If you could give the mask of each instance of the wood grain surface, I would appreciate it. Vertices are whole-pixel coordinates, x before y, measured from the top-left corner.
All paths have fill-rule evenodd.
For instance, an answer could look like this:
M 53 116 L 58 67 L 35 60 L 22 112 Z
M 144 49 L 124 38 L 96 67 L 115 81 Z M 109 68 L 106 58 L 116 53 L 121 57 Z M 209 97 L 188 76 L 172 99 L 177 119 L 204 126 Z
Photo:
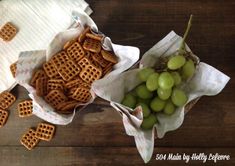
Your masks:
M 183 153 L 189 154 L 198 153 L 203 153 L 207 154 L 212 153 L 226 154 L 230 155 L 230 161 L 218 161 L 215 165 L 228 166 L 235 166 L 235 83 L 234 79 L 235 73 L 235 1 L 231 0 L 222 1 L 216 0 L 168 0 L 164 1 L 154 0 L 111 0 L 87 0 L 94 12 L 91 16 L 98 26 L 100 30 L 110 37 L 114 43 L 137 46 L 141 51 L 141 55 L 171 31 L 172 29 L 178 34 L 182 35 L 185 29 L 186 24 L 190 14 L 194 15 L 193 25 L 187 43 L 196 55 L 200 57 L 201 61 L 205 62 L 217 68 L 231 77 L 230 81 L 222 92 L 218 96 L 202 97 L 187 115 L 183 124 L 178 130 L 167 133 L 164 138 L 155 140 L 155 147 L 153 156 L 151 160 L 147 165 L 159 165 L 163 166 L 176 165 L 185 165 L 185 161 L 161 161 L 155 159 L 156 154 Z M 17 114 L 17 103 L 28 98 L 26 90 L 20 86 L 16 86 L 12 92 L 18 99 L 16 103 L 9 109 L 10 115 L 7 123 L 4 127 L 0 129 L 0 166 L 59 166 L 82 165 L 145 165 L 137 151 L 133 138 L 126 135 L 122 124 L 122 120 L 119 114 L 110 107 L 108 103 L 100 99 L 98 99 L 75 117 L 72 123 L 66 126 L 57 126 L 55 138 L 50 142 L 40 142 L 38 146 L 32 151 L 27 151 L 19 142 L 21 135 L 30 127 L 36 127 L 38 122 L 43 121 L 35 116 L 28 118 L 19 118 Z M 202 161 L 192 161 L 187 165 L 202 165 Z M 209 161 L 204 165 L 214 165 L 214 162 Z

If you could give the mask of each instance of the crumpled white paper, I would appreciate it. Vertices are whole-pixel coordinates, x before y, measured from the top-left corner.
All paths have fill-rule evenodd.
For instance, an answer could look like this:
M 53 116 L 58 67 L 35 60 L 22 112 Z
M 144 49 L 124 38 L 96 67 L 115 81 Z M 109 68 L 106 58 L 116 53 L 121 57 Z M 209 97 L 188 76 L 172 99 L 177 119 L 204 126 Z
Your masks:
M 107 77 L 94 83 L 92 86 L 93 91 L 100 97 L 106 100 L 110 101 L 111 106 L 113 106 L 116 110 L 120 112 L 123 118 L 123 122 L 126 133 L 131 136 L 134 136 L 135 141 L 138 151 L 146 164 L 151 158 L 153 152 L 154 146 L 154 139 L 155 129 L 157 132 L 157 138 L 163 138 L 166 132 L 175 130 L 180 127 L 183 122 L 185 113 L 184 112 L 184 107 L 178 108 L 173 115 L 169 116 L 164 114 L 161 114 L 157 117 L 159 122 L 152 130 L 147 131 L 141 130 L 140 126 L 142 122 L 143 118 L 142 112 L 142 108 L 138 107 L 134 110 L 126 107 L 120 104 L 125 94 L 140 84 L 140 80 L 137 78 L 137 74 L 141 67 L 153 67 L 155 63 L 157 63 L 160 57 L 164 57 L 169 56 L 176 52 L 182 40 L 183 39 L 172 31 L 163 39 L 154 46 L 148 51 L 144 54 L 140 62 L 140 68 L 136 69 L 130 70 L 119 75 L 115 75 Z M 200 62 L 196 68 L 196 72 L 192 79 L 188 82 L 184 89 L 187 93 L 189 98 L 188 102 L 184 105 L 195 99 L 204 95 L 211 96 L 215 95 L 221 92 L 229 80 L 230 78 L 221 72 L 209 65 L 202 62 Z M 190 51 L 187 45 L 186 49 Z
M 16 26 L 19 31 L 12 41 L 8 42 L 3 42 L 0 38 L 0 92 L 7 90 L 11 90 L 16 84 L 15 80 L 12 76 L 10 71 L 9 66 L 17 60 L 20 52 L 30 50 L 46 49 L 49 44 L 56 34 L 70 27 L 74 22 L 71 16 L 72 10 L 83 10 L 88 14 L 92 14 L 92 11 L 87 3 L 83 0 L 29 0 L 2 0 L 0 3 L 0 27 L 2 26 L 7 22 L 12 22 Z
M 44 120 L 54 124 L 65 125 L 71 122 L 75 114 L 75 109 L 73 114 L 69 115 L 64 115 L 56 113 L 52 107 L 44 101 L 41 97 L 37 96 L 35 90 L 29 83 L 32 77 L 33 73 L 36 69 L 40 68 L 45 61 L 50 59 L 53 55 L 62 50 L 63 47 L 66 42 L 79 36 L 80 33 L 84 30 L 84 26 L 88 24 L 94 32 L 98 32 L 98 28 L 94 22 L 87 14 L 82 11 L 74 11 L 72 15 L 76 22 L 77 22 L 77 26 L 72 26 L 74 27 L 67 30 L 56 35 L 52 42 L 50 44 L 47 50 L 31 51 L 24 52 L 20 53 L 17 65 L 16 78 L 17 83 L 24 87 L 28 90 L 30 98 L 33 99 L 33 114 L 34 114 Z M 114 66 L 114 70 L 107 75 L 107 76 L 111 75 L 115 75 L 121 73 L 129 68 L 138 61 L 139 57 L 139 49 L 135 47 L 118 45 L 111 42 L 110 38 L 106 37 L 103 46 L 106 49 L 113 50 L 119 59 L 119 62 Z M 88 103 L 82 104 L 85 106 L 94 101 L 95 95 L 91 90 L 92 98 Z

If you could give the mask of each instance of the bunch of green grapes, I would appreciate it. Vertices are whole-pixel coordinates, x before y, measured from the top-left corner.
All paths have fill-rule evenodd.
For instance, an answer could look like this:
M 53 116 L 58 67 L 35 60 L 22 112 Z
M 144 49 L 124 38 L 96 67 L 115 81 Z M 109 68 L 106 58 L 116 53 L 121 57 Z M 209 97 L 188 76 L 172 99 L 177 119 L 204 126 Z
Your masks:
M 178 107 L 181 107 L 185 105 L 188 99 L 187 94 L 180 88 L 183 83 L 194 75 L 195 71 L 195 64 L 191 59 L 186 56 L 186 52 L 184 46 L 184 41 L 187 35 L 184 36 L 183 41 L 179 51 L 174 55 L 170 56 L 165 66 L 165 70 L 160 72 L 155 71 L 155 69 L 151 68 L 145 68 L 139 71 L 138 76 L 142 83 L 135 88 L 130 92 L 125 95 L 122 101 L 122 104 L 133 109 L 141 105 L 143 112 L 143 121 L 141 125 L 141 129 L 151 129 L 157 122 L 157 116 L 159 113 L 163 113 L 167 115 L 172 115 Z M 189 28 L 187 28 L 186 33 L 187 34 Z M 191 24 L 191 17 L 189 22 Z

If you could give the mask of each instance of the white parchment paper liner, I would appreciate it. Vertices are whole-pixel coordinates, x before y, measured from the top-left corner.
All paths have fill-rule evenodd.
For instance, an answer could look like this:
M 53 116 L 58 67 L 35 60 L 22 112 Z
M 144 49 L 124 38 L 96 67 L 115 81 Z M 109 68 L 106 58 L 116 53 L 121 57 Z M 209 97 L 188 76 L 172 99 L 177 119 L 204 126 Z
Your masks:
M 178 108 L 173 115 L 169 116 L 162 114 L 159 115 L 158 118 L 159 123 L 155 125 L 154 129 L 147 131 L 141 130 L 140 127 L 143 117 L 142 112 L 142 108 L 138 107 L 134 110 L 131 109 L 119 104 L 123 98 L 126 92 L 130 91 L 135 87 L 140 84 L 137 74 L 140 69 L 135 69 L 123 73 L 119 75 L 115 75 L 107 77 L 94 83 L 92 87 L 93 91 L 100 97 L 106 100 L 110 101 L 111 106 L 113 106 L 122 115 L 124 127 L 127 134 L 134 137 L 137 148 L 139 152 L 145 163 L 147 163 L 151 158 L 153 152 L 154 146 L 154 139 L 155 129 L 157 132 L 157 138 L 163 138 L 166 132 L 175 130 L 180 127 L 183 122 L 184 118 L 184 107 Z M 226 85 L 230 78 L 221 72 L 209 65 L 202 62 L 199 63 L 199 58 L 196 57 L 198 64 L 195 75 L 193 77 L 187 84 L 184 88 L 188 95 L 189 99 L 187 103 L 195 99 L 204 95 L 211 96 L 218 94 Z M 151 67 L 159 61 L 159 57 L 164 57 L 169 56 L 176 52 L 179 47 L 182 38 L 176 34 L 172 31 L 163 39 L 155 45 L 148 51 L 144 54 L 140 62 L 139 68 L 146 67 Z M 189 51 L 191 50 L 188 47 L 185 48 Z
M 30 98 L 33 99 L 33 114 L 34 114 L 44 120 L 54 124 L 65 125 L 71 122 L 75 114 L 75 109 L 73 114 L 69 115 L 64 115 L 56 113 L 52 107 L 48 104 L 40 97 L 36 95 L 35 88 L 31 87 L 29 83 L 32 77 L 33 73 L 36 69 L 41 68 L 42 64 L 47 60 L 48 60 L 55 54 L 61 50 L 66 42 L 78 36 L 84 30 L 84 26 L 87 25 L 91 27 L 93 31 L 98 32 L 98 28 L 94 22 L 85 12 L 81 11 L 74 11 L 72 15 L 74 20 L 76 21 L 72 28 L 60 33 L 56 35 L 52 42 L 50 44 L 47 50 L 32 51 L 22 52 L 20 53 L 17 65 L 16 78 L 17 82 L 28 90 Z M 118 74 L 124 71 L 129 68 L 138 61 L 139 57 L 139 49 L 135 47 L 118 45 L 111 42 L 110 38 L 106 37 L 104 42 L 104 46 L 106 49 L 113 50 L 116 55 L 117 55 L 119 59 L 119 63 L 114 66 L 114 70 L 106 76 Z M 82 104 L 85 106 L 94 101 L 95 95 L 91 90 L 92 98 L 88 103 Z

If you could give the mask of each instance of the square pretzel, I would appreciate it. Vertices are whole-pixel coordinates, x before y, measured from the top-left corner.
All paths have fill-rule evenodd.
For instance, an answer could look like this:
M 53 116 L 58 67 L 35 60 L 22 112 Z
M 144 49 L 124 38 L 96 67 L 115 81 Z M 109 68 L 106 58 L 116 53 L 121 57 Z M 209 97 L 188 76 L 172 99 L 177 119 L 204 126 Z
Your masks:
M 67 114 L 72 113 L 74 109 L 78 104 L 79 102 L 75 100 L 70 100 L 72 101 L 67 101 L 63 103 L 59 104 L 58 108 L 58 112 L 60 113 L 64 113 Z
M 36 83 L 37 79 L 45 77 L 47 77 L 45 72 L 42 70 L 37 70 L 33 75 L 31 80 L 30 83 L 33 87 L 36 87 Z
M 86 83 L 91 84 L 96 80 L 100 79 L 102 75 L 102 70 L 93 65 L 89 65 L 81 71 L 79 75 L 81 79 L 85 81 Z
M 53 56 L 51 60 L 54 65 L 56 68 L 57 69 L 62 65 L 66 63 L 67 60 L 68 62 L 69 58 L 69 57 L 65 51 L 62 51 Z
M 8 42 L 12 40 L 15 36 L 17 34 L 17 30 L 15 26 L 9 22 L 5 24 L 0 30 L 0 38 L 4 39 L 2 40 Z
M 36 138 L 46 141 L 50 141 L 53 137 L 55 132 L 55 126 L 45 123 L 39 123 L 36 130 Z
M 78 38 L 78 41 L 81 43 L 85 40 L 86 36 L 86 34 L 90 32 L 90 28 L 88 25 L 82 32 Z
M 87 38 L 84 42 L 83 47 L 85 50 L 90 51 L 95 53 L 99 53 L 101 50 L 101 42 L 100 41 L 89 38 Z
M 62 90 L 63 91 L 64 90 L 64 86 L 62 85 L 64 85 L 64 81 L 61 79 L 50 79 L 52 80 L 48 80 L 47 86 L 47 90 L 48 92 L 52 90 Z
M 36 94 L 39 96 L 43 96 L 47 94 L 47 85 L 48 79 L 45 77 L 41 77 L 43 78 L 38 78 L 36 82 Z
M 3 127 L 6 122 L 8 118 L 8 112 L 2 109 L 0 109 L 0 127 Z
M 105 68 L 103 68 L 102 72 L 103 70 L 103 76 L 104 76 L 110 73 L 113 69 L 114 64 L 113 63 L 109 63 Z
M 38 144 L 39 140 L 40 139 L 36 138 L 36 131 L 32 130 L 34 129 L 29 129 L 22 137 L 20 141 L 22 145 L 23 145 L 29 150 L 31 150 Z
M 64 102 L 68 100 L 67 98 L 62 91 L 58 90 L 53 90 L 51 91 L 47 94 L 45 98 L 47 102 L 53 106 L 55 108 L 57 108 L 57 105 L 62 102 Z
M 71 60 L 68 61 L 59 68 L 58 71 L 60 75 L 65 81 L 69 81 L 79 74 L 80 70 L 79 66 Z
M 43 68 L 47 76 L 51 78 L 56 76 L 57 74 L 58 76 L 58 72 L 53 62 L 52 61 L 51 59 L 50 61 L 49 61 L 45 63 L 44 62 Z
M 33 109 L 33 101 L 31 100 L 26 100 L 24 101 L 19 103 L 18 105 L 18 109 L 19 117 L 28 117 L 32 115 Z
M 72 96 L 72 98 L 80 102 L 86 103 L 87 102 L 91 99 L 91 97 L 90 90 L 84 87 L 78 87 L 75 91 Z
M 92 64 L 89 58 L 85 56 L 85 57 L 82 58 L 78 63 L 79 67 L 82 69 L 91 64 Z
M 0 93 L 0 108 L 3 109 L 7 109 L 15 102 L 16 98 L 14 95 L 7 91 L 3 91 L 5 92 Z
M 74 42 L 68 49 L 67 47 L 67 53 L 70 58 L 74 61 L 77 62 L 84 57 L 85 53 L 85 52 L 82 47 L 78 42 Z
M 16 62 L 12 64 L 11 63 L 10 68 L 13 78 L 14 77 L 15 79 L 17 67 L 17 62 Z
M 110 63 L 104 59 L 101 54 L 93 54 L 92 56 L 93 60 L 97 62 L 98 64 L 104 68 L 105 67 Z

